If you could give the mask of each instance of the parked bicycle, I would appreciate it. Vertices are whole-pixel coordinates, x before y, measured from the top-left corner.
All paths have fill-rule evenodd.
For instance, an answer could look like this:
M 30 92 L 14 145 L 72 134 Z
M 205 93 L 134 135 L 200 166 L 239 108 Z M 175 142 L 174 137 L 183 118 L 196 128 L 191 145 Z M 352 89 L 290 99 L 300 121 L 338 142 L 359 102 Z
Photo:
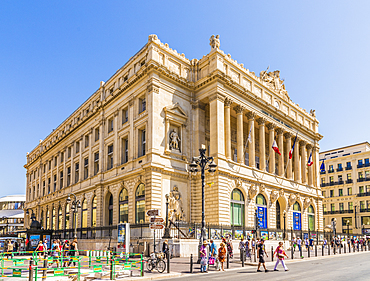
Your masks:
M 149 256 L 151 257 L 146 261 L 147 265 L 147 270 L 151 272 L 152 271 L 155 269 L 160 273 L 162 273 L 164 272 L 166 268 L 166 264 L 164 260 L 164 254 L 162 253 L 153 253 Z

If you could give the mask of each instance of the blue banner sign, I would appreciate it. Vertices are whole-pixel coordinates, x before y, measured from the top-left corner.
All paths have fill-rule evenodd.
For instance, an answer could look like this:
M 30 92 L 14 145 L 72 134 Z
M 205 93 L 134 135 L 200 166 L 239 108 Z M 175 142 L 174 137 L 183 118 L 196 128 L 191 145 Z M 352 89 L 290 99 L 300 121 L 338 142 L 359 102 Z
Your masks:
M 301 213 L 299 212 L 293 212 L 293 229 L 296 230 L 301 230 Z
M 266 207 L 262 207 L 258 206 L 257 209 L 258 227 L 261 228 L 266 229 L 267 227 L 267 209 Z

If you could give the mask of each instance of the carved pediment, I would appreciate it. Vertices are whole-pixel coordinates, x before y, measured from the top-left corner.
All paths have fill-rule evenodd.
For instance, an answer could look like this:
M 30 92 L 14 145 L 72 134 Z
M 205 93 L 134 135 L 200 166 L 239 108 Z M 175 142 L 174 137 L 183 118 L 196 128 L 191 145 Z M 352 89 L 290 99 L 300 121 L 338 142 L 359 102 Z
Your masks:
M 175 119 L 179 119 L 179 121 L 184 121 L 180 123 L 184 123 L 187 119 L 188 117 L 186 113 L 179 104 L 180 103 L 175 103 L 174 105 L 168 106 L 163 109 L 166 115 L 166 118 Z
M 269 88 L 275 92 L 279 94 L 286 100 L 290 100 L 290 98 L 285 88 L 284 81 L 284 80 L 280 78 L 280 71 L 278 70 L 268 72 L 269 67 L 268 66 L 267 70 L 263 71 L 260 72 L 260 80 Z

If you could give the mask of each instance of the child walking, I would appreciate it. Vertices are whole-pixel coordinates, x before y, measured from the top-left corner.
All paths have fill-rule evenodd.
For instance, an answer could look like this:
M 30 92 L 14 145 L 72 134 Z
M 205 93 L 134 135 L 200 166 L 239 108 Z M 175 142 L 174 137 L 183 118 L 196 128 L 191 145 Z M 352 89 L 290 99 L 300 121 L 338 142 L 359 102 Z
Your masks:
M 279 246 L 276 249 L 274 253 L 276 255 L 277 259 L 274 269 L 274 271 L 278 271 L 277 267 L 280 261 L 282 265 L 285 271 L 286 271 L 290 270 L 286 267 L 284 260 L 284 255 L 287 259 L 288 257 L 285 252 L 283 248 L 283 242 L 279 242 Z

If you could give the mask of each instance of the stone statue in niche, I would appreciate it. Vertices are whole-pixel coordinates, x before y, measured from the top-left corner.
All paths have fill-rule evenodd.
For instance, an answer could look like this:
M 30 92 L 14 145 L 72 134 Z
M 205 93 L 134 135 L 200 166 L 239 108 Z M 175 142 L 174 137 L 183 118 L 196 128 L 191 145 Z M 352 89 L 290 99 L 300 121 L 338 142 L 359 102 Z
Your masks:
M 170 134 L 170 149 L 179 150 L 181 153 L 180 146 L 180 142 L 181 140 L 177 132 L 176 133 L 176 129 L 173 129 L 171 133 Z
M 181 198 L 181 194 L 179 191 L 177 186 L 174 186 L 172 191 L 169 194 L 169 208 L 168 212 L 169 220 L 174 221 L 180 221 L 184 219 L 185 217 L 182 200 Z
M 213 34 L 210 38 L 210 47 L 211 45 L 212 49 L 217 48 L 219 49 L 220 45 L 219 35 L 214 36 Z

